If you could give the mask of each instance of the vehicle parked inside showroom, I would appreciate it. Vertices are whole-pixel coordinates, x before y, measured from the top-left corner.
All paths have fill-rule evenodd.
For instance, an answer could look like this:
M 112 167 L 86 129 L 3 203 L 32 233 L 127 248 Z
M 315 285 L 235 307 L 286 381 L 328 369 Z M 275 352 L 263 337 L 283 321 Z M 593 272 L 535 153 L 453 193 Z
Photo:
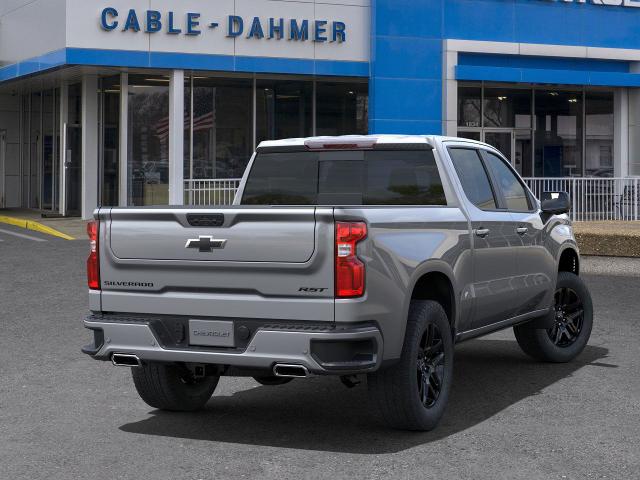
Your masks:
M 232 206 L 192 207 L 99 208 L 88 228 L 92 248 L 88 262 L 90 311 L 83 325 L 93 331 L 93 342 L 82 350 L 96 359 L 130 367 L 138 394 L 152 407 L 169 410 L 197 410 L 208 402 L 222 376 L 249 376 L 268 386 L 312 375 L 335 375 L 351 386 L 365 374 L 373 405 L 381 418 L 393 427 L 414 430 L 434 429 L 443 413 L 451 387 L 456 343 L 511 327 L 524 352 L 542 362 L 568 362 L 582 352 L 592 331 L 593 311 L 590 294 L 580 276 L 580 257 L 567 214 L 571 204 L 565 192 L 547 192 L 539 202 L 504 157 L 489 145 L 472 140 L 433 136 L 343 136 L 261 142 L 248 166 Z

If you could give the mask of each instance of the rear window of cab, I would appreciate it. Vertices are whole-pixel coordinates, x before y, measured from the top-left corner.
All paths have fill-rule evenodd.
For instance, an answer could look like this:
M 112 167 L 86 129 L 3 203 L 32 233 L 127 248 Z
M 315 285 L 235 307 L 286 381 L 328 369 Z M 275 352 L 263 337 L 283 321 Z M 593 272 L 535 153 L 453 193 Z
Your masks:
M 254 161 L 246 183 L 241 202 L 245 205 L 446 205 L 446 198 L 432 150 L 375 150 L 357 151 L 347 150 L 343 151 L 312 151 L 273 153 L 258 153 Z

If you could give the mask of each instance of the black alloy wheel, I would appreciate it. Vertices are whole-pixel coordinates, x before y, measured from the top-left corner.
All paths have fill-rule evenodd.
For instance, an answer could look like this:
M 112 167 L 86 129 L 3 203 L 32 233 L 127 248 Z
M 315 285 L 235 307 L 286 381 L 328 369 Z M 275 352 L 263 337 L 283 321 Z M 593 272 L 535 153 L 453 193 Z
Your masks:
M 443 385 L 445 369 L 445 356 L 444 345 L 441 333 L 436 324 L 429 324 L 422 336 L 418 350 L 417 363 L 417 372 L 418 394 L 423 405 L 427 408 L 431 408 L 437 401 L 440 395 Z
M 558 347 L 565 348 L 573 344 L 579 336 L 582 329 L 584 318 L 584 307 L 579 295 L 572 289 L 567 287 L 557 288 L 555 295 L 555 325 L 547 331 L 550 339 Z
M 588 287 L 579 276 L 571 272 L 559 272 L 554 293 L 553 311 L 548 313 L 554 315 L 552 328 L 536 328 L 536 322 L 530 322 L 513 326 L 516 340 L 524 352 L 535 359 L 547 362 L 562 363 L 570 361 L 582 352 L 588 343 L 593 325 L 593 306 L 591 297 Z M 545 315 L 544 322 L 551 321 Z M 545 327 L 550 324 L 544 323 Z

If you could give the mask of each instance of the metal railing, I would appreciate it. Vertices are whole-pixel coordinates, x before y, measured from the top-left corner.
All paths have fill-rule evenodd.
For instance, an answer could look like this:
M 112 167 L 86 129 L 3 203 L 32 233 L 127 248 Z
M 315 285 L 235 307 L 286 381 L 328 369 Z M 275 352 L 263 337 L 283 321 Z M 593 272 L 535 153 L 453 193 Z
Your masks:
M 543 191 L 566 191 L 570 196 L 572 203 L 571 217 L 573 221 L 607 221 L 611 220 L 634 221 L 640 220 L 640 178 L 625 178 L 573 177 L 568 178 L 528 178 L 524 179 L 538 199 Z
M 565 191 L 569 194 L 572 201 L 572 209 L 570 214 L 573 221 L 605 221 L 609 220 L 640 221 L 640 178 L 622 178 L 570 177 L 561 178 L 551 177 L 524 179 L 538 199 L 543 191 Z M 185 205 L 231 205 L 233 201 L 241 179 L 211 179 L 185 180 Z
M 186 205 L 230 205 L 232 204 L 241 179 L 236 178 L 234 179 L 207 179 L 185 180 L 185 186 L 184 191 Z

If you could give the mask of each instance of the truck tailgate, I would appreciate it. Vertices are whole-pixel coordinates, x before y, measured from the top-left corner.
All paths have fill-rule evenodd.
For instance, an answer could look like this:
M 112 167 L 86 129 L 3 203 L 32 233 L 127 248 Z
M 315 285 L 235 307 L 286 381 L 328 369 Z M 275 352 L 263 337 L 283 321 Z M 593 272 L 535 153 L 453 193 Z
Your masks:
M 333 209 L 318 207 L 235 207 L 207 208 L 171 208 L 105 209 L 100 211 L 100 269 L 102 288 L 102 311 L 235 318 L 263 318 L 267 319 L 333 321 L 333 245 L 334 241 Z
M 295 209 L 273 209 L 239 208 L 216 211 L 145 210 L 143 214 L 135 210 L 113 210 L 111 217 L 109 245 L 114 256 L 120 259 L 210 261 L 304 263 L 310 259 L 315 249 L 315 207 Z M 222 248 L 204 243 L 200 249 L 200 235 L 225 242 Z M 196 226 L 205 223 L 221 226 Z M 189 249 L 186 243 L 195 240 Z

